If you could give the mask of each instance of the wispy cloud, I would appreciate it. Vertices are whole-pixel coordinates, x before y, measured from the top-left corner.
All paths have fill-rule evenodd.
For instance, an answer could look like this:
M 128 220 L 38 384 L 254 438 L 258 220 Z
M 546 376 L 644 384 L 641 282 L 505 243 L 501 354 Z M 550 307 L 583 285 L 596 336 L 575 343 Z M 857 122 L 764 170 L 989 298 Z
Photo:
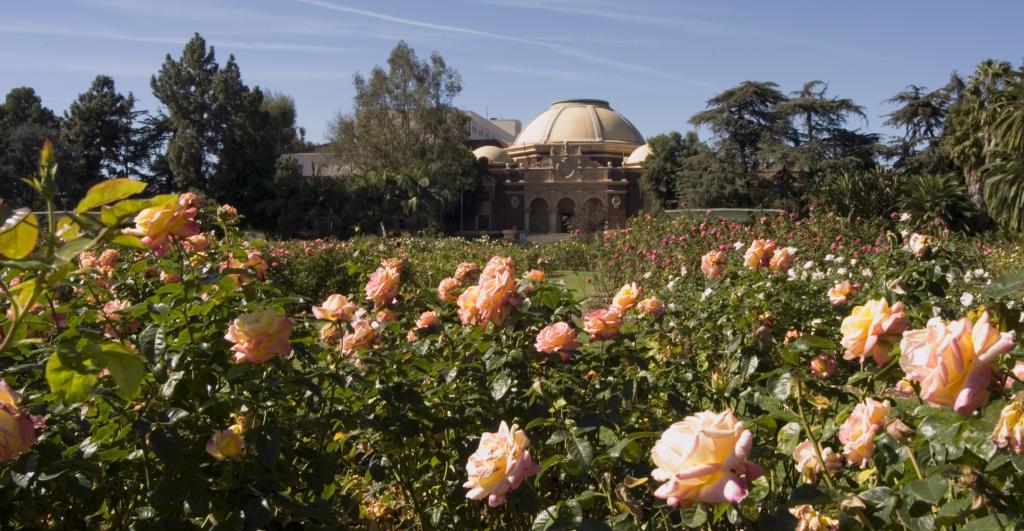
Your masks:
M 34 26 L 22 24 L 0 24 L 0 33 L 36 35 L 77 38 L 98 39 L 154 44 L 170 44 L 182 46 L 187 41 L 188 37 L 167 37 L 132 34 L 106 29 L 47 26 Z M 282 51 L 335 54 L 342 53 L 350 53 L 357 50 L 351 48 L 321 45 L 258 41 L 244 41 L 207 38 L 209 44 L 230 49 L 242 49 L 272 51 Z
M 573 82 L 579 82 L 594 85 L 609 85 L 609 80 L 603 80 L 597 77 L 584 72 L 558 69 L 545 69 L 526 66 L 521 66 L 498 64 L 499 65 L 485 65 L 484 70 L 497 73 L 518 76 L 534 77 Z
M 591 0 L 463 0 L 480 4 L 484 4 L 509 8 L 515 8 L 544 11 L 557 13 L 577 15 L 648 26 L 669 27 L 696 26 L 715 24 L 712 22 L 695 18 L 683 18 L 668 16 L 661 14 L 644 14 L 636 11 L 636 5 L 631 4 L 627 6 L 621 3 L 613 3 Z
M 572 57 L 595 64 L 602 65 L 621 71 L 633 72 L 706 88 L 718 88 L 714 84 L 679 75 L 656 68 L 625 61 L 621 61 L 560 44 L 471 28 L 435 23 L 426 21 L 395 16 L 384 13 L 353 7 L 324 0 L 295 0 L 299 2 L 337 12 L 365 17 L 403 25 L 447 33 L 529 45 L 544 48 L 568 57 Z

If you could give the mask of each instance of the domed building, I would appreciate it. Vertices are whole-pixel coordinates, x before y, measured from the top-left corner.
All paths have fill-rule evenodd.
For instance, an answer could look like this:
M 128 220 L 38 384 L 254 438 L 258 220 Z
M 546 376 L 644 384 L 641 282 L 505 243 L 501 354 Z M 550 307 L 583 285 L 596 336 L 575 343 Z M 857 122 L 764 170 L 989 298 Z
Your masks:
M 557 101 L 527 124 L 508 147 L 485 146 L 475 149 L 474 154 L 488 169 L 485 184 L 489 199 L 483 202 L 475 220 L 476 230 L 524 230 L 529 234 L 566 232 L 572 228 L 595 230 L 605 226 L 620 227 L 643 207 L 638 182 L 642 163 L 649 151 L 642 135 L 627 119 L 602 100 L 574 99 Z

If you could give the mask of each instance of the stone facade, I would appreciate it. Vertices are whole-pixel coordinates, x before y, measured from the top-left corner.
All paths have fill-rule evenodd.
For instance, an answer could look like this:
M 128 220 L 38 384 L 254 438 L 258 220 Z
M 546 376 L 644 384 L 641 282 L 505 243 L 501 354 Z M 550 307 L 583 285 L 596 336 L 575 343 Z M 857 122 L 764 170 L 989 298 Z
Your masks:
M 493 146 L 479 148 L 473 152 L 488 163 L 488 177 L 485 183 L 490 199 L 484 202 L 473 223 L 478 231 L 523 230 L 528 234 L 559 233 L 575 228 L 591 231 L 605 227 L 621 227 L 629 217 L 640 211 L 642 204 L 638 182 L 641 164 L 648 151 L 643 138 L 631 123 L 600 100 L 566 100 L 555 103 L 526 126 L 510 147 L 503 149 Z

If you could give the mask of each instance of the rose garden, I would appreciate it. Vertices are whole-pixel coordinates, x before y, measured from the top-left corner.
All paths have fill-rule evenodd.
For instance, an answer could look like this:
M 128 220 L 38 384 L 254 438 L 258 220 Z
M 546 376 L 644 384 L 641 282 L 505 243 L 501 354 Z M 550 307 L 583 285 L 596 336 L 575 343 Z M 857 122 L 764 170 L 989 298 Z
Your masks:
M 635 217 L 626 228 L 526 248 L 501 241 L 414 237 L 275 242 L 243 237 L 235 209 L 189 193 L 146 197 L 145 183 L 117 178 L 92 187 L 72 213 L 6 211 L 0 242 L 5 316 L 0 337 L 0 469 L 2 521 L 9 528 L 111 528 L 608 529 L 722 528 L 1015 529 L 1024 521 L 1024 369 L 1020 279 L 1010 274 L 1021 253 L 1012 241 L 965 237 L 936 224 L 899 219 L 853 222 L 830 215 L 770 214 L 750 223 L 658 217 Z M 33 188 L 52 205 L 53 165 L 45 149 Z

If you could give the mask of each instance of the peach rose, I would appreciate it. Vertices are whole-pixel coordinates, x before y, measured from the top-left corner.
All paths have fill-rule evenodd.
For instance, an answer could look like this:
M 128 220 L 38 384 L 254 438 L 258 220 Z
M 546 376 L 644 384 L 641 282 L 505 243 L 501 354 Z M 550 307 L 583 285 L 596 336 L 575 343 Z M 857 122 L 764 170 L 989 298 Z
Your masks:
M 534 282 L 539 282 L 545 280 L 545 275 L 544 271 L 537 269 L 530 269 L 525 275 L 524 279 Z
M 857 404 L 853 411 L 840 428 L 838 438 L 844 444 L 843 453 L 850 465 L 859 463 L 861 468 L 864 468 L 874 452 L 874 439 L 878 429 L 887 423 L 891 408 L 889 401 L 879 402 L 868 397 L 864 402 Z
M 79 254 L 77 258 L 82 269 L 96 268 L 98 263 L 97 258 L 94 252 L 90 251 L 84 251 Z
M 0 463 L 8 462 L 27 452 L 36 441 L 36 428 L 42 427 L 42 419 L 28 414 L 18 407 L 21 397 L 17 392 L 10 388 L 6 381 L 0 379 Z
M 818 379 L 823 380 L 827 379 L 835 370 L 837 363 L 834 357 L 822 354 L 814 357 L 810 363 L 810 371 L 813 376 Z
M 800 472 L 806 483 L 814 483 L 822 472 L 827 469 L 831 473 L 836 473 L 841 470 L 842 465 L 839 457 L 831 448 L 825 447 L 821 450 L 822 457 L 825 461 L 823 465 L 814 449 L 813 443 L 809 440 L 804 440 L 794 449 L 793 458 L 796 462 L 796 468 Z
M 415 322 L 416 329 L 425 329 L 437 324 L 440 322 L 436 311 L 424 311 Z
M 462 282 L 472 281 L 474 277 L 480 273 L 480 267 L 478 264 L 470 262 L 463 262 L 458 265 L 455 272 L 454 277 L 457 281 Z
M 720 277 L 725 271 L 727 260 L 725 253 L 720 251 L 712 250 L 701 257 L 701 270 L 707 277 L 712 279 Z
M 465 496 L 470 499 L 479 500 L 487 498 L 489 506 L 494 507 L 502 505 L 508 492 L 517 489 L 526 478 L 537 473 L 540 469 L 527 450 L 530 442 L 525 433 L 514 424 L 510 428 L 503 420 L 497 432 L 487 432 L 483 433 L 477 450 L 469 457 L 466 467 L 468 479 L 463 486 L 469 490 Z
M 106 249 L 101 254 L 97 260 L 98 266 L 100 268 L 109 274 L 115 266 L 119 255 L 118 251 L 113 249 Z
M 276 355 L 288 355 L 293 351 L 289 339 L 294 324 L 286 317 L 273 310 L 265 310 L 260 312 L 248 313 L 236 318 L 230 326 L 225 339 L 235 344 L 232 348 L 236 362 L 264 363 Z
M 713 504 L 722 503 L 739 503 L 747 496 L 748 490 L 747 482 L 759 478 L 763 473 L 759 466 L 747 460 L 753 441 L 753 435 L 734 416 L 731 410 L 720 413 L 700 412 L 670 426 L 656 443 L 651 454 L 656 467 L 651 474 L 654 480 L 664 482 L 653 494 L 657 497 L 666 500 L 669 505 L 687 507 L 696 502 Z
M 218 214 L 222 215 L 228 219 L 232 219 L 237 218 L 238 212 L 236 208 L 229 204 L 225 203 L 218 208 Z
M 341 336 L 341 332 L 339 326 L 334 322 L 329 322 L 320 328 L 319 333 L 319 337 L 321 341 L 328 344 L 335 344 Z
M 204 252 L 208 250 L 210 246 L 210 242 L 206 234 L 200 233 L 187 238 L 182 242 L 185 249 L 191 252 Z
M 750 269 L 757 269 L 769 266 L 777 244 L 773 240 L 755 239 L 744 253 L 744 263 Z
M 199 224 L 194 219 L 197 213 L 196 207 L 184 206 L 180 200 L 178 202 L 147 208 L 138 213 L 135 218 L 136 227 L 128 232 L 142 237 L 142 243 L 154 251 L 155 256 L 163 256 L 169 248 L 172 238 L 185 238 L 198 234 L 200 230 Z
M 643 316 L 647 316 L 656 317 L 661 315 L 664 311 L 664 305 L 655 295 L 638 302 L 636 307 L 639 314 Z
M 992 368 L 999 356 L 1014 347 L 1014 332 L 1001 333 L 989 323 L 988 313 L 984 312 L 974 324 L 967 318 L 947 323 L 937 317 L 930 319 L 925 329 L 906 332 L 901 343 L 901 355 L 900 364 L 910 381 L 920 382 L 920 398 L 935 406 L 949 407 L 962 416 L 966 416 L 985 404 L 988 400 Z
M 623 285 L 613 298 L 609 309 L 619 314 L 620 316 L 635 305 L 638 299 L 642 294 L 643 290 L 634 282 Z
M 386 267 L 382 265 L 375 270 L 371 275 L 365 287 L 366 300 L 373 301 L 375 309 L 383 307 L 394 303 L 399 291 L 400 269 L 393 267 Z
M 593 311 L 584 318 L 584 331 L 591 336 L 592 340 L 603 340 L 615 338 L 619 335 L 622 324 L 622 320 L 619 313 L 610 309 L 599 309 Z
M 1024 454 L 1024 402 L 1018 399 L 1005 406 L 1002 411 L 991 438 L 994 443 L 1000 448 L 1008 448 L 1014 453 L 1019 455 Z
M 811 505 L 803 504 L 805 505 L 797 505 L 789 509 L 790 513 L 798 520 L 794 531 L 836 531 L 840 529 L 839 521 L 815 510 Z
M 268 265 L 262 256 L 262 254 L 258 251 L 253 250 L 247 253 L 247 267 L 254 271 L 258 279 L 263 280 L 266 278 L 266 273 L 268 269 Z
M 908 248 L 915 257 L 923 257 L 927 252 L 930 245 L 930 239 L 927 235 L 923 235 L 918 233 L 912 233 L 909 238 L 908 243 Z
M 490 259 L 484 268 L 480 276 L 478 294 L 476 300 L 479 322 L 483 324 L 492 323 L 500 325 L 508 315 L 516 293 L 515 266 L 511 258 L 495 256 Z
M 769 268 L 776 271 L 787 271 L 792 265 L 794 256 L 797 250 L 793 247 L 785 247 L 783 248 L 775 249 L 769 261 Z
M 912 384 L 909 380 L 905 379 L 901 379 L 896 383 L 895 387 L 898 393 L 905 397 L 909 397 L 914 396 L 916 392 Z
M 845 348 L 844 359 L 848 360 L 859 359 L 862 364 L 870 355 L 880 367 L 889 360 L 889 352 L 909 323 L 903 316 L 904 305 L 901 301 L 890 306 L 884 298 L 869 301 L 863 305 L 854 307 L 850 315 L 844 319 L 841 325 L 842 338 L 841 343 Z
M 841 305 L 846 303 L 849 297 L 855 290 L 852 284 L 849 280 L 844 280 L 834 285 L 829 291 L 828 294 L 829 301 L 834 305 Z
M 165 284 L 178 283 L 181 279 L 180 273 L 169 273 L 161 270 L 159 277 L 160 281 Z
M 461 283 L 457 279 L 450 277 L 441 280 L 439 284 L 437 290 L 438 299 L 445 302 L 456 302 L 458 299 L 458 295 L 454 292 L 461 287 Z
M 358 307 L 354 302 L 348 300 L 344 295 L 338 294 L 332 294 L 323 302 L 321 306 L 312 306 L 312 312 L 317 319 L 331 321 L 351 321 Z
M 355 320 L 352 324 L 353 330 L 344 334 L 340 347 L 342 354 L 351 355 L 361 348 L 370 347 L 376 341 L 379 327 L 379 324 L 364 318 L 360 318 Z
M 576 350 L 579 346 L 577 332 L 568 324 L 564 322 L 557 322 L 546 327 L 540 331 L 536 338 L 535 347 L 538 352 L 549 353 L 553 353 L 557 352 L 561 354 L 563 361 L 569 359 L 568 351 Z
M 244 446 L 244 442 L 242 436 L 243 431 L 241 425 L 235 424 L 225 430 L 215 432 L 208 441 L 206 447 L 206 451 L 217 460 L 227 459 L 239 454 Z
M 458 313 L 461 321 L 464 325 L 477 323 L 478 317 L 477 301 L 479 293 L 479 286 L 474 285 L 468 287 L 457 298 Z
M 375 321 L 380 324 L 385 324 L 396 321 L 398 317 L 397 313 L 392 310 L 388 308 L 378 311 L 375 317 Z

